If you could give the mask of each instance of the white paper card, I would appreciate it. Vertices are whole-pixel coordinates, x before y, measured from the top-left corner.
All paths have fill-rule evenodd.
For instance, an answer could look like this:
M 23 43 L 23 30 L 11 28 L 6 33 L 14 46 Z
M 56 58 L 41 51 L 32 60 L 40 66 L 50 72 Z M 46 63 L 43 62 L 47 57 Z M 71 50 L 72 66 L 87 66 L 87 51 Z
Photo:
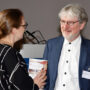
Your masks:
M 90 72 L 86 71 L 83 71 L 82 76 L 82 78 L 89 79 L 90 79 Z

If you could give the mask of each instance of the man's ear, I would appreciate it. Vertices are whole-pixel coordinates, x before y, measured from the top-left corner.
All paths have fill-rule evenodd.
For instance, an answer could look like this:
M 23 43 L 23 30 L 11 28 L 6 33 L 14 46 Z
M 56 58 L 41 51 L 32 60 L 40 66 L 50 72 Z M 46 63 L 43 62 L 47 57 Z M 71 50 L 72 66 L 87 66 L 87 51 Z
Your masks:
M 83 30 L 86 24 L 86 22 L 84 22 L 80 24 L 80 30 Z

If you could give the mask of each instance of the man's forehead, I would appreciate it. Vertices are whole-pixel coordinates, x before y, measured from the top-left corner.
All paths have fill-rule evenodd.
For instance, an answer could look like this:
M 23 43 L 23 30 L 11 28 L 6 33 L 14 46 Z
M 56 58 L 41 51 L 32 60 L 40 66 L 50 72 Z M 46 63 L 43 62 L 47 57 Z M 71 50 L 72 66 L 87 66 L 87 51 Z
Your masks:
M 59 19 L 67 21 L 71 21 L 74 20 L 72 21 L 77 20 L 79 19 L 75 16 L 71 17 L 70 15 L 64 15 Z
M 75 14 L 71 11 L 64 11 L 66 12 L 61 12 L 60 18 L 64 18 L 75 19 L 73 18 L 78 19 L 77 15 Z

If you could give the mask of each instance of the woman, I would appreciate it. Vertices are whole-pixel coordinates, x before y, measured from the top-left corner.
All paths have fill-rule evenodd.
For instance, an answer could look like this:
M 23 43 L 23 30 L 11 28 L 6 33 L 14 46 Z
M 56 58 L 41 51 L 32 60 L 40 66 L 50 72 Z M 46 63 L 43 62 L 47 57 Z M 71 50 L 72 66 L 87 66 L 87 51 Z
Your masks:
M 14 48 L 13 47 L 15 43 L 23 38 L 23 35 L 25 30 L 27 26 L 27 25 L 24 19 L 23 13 L 18 9 L 7 9 L 0 12 L 0 90 L 37 90 L 45 85 L 46 75 L 45 77 L 46 72 L 44 70 L 40 70 L 42 71 L 33 79 L 28 75 L 28 73 L 25 61 L 24 60 L 18 51 Z

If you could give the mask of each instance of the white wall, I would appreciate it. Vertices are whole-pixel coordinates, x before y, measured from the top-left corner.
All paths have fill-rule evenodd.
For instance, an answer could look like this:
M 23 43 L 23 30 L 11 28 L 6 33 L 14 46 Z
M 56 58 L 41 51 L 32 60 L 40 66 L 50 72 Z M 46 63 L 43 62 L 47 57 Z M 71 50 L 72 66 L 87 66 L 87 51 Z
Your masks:
M 22 47 L 24 48 L 20 51 L 21 55 L 25 58 L 42 58 L 43 56 L 44 51 L 45 47 L 45 44 L 26 44 Z
M 28 30 L 30 30 L 32 32 L 36 30 L 40 30 L 47 41 L 50 37 L 51 38 L 55 37 L 59 35 L 58 31 L 59 21 L 58 17 L 58 13 L 63 6 L 69 3 L 78 3 L 82 4 L 82 5 L 86 10 L 88 14 L 88 15 L 90 19 L 90 0 L 2 0 L 0 3 L 0 10 L 8 8 L 17 8 L 21 9 L 24 13 L 26 20 L 29 24 Z M 84 33 L 84 35 L 88 37 L 90 40 L 90 21 L 89 21 L 86 29 Z

